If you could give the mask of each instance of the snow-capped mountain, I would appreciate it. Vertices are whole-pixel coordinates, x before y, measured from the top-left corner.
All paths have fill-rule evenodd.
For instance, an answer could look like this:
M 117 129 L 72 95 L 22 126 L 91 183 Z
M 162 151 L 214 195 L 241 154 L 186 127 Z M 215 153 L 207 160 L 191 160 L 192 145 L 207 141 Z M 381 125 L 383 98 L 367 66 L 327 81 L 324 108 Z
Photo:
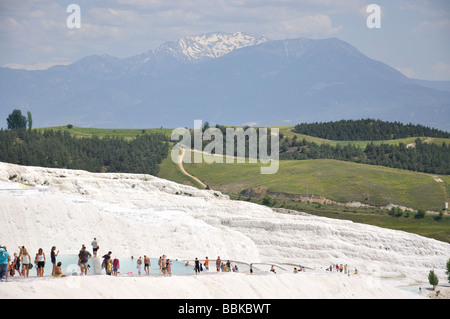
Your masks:
M 217 32 L 191 36 L 187 36 L 180 38 L 176 41 L 170 41 L 163 44 L 156 49 L 121 60 L 122 68 L 126 68 L 128 77 L 132 76 L 141 75 L 161 76 L 174 69 L 182 65 L 200 63 L 212 59 L 219 58 L 233 51 L 246 47 L 260 44 L 267 41 L 264 37 L 258 36 L 253 36 L 242 32 L 230 33 Z
M 350 44 L 338 39 L 295 39 L 270 41 L 260 37 L 238 32 L 234 33 L 212 33 L 183 37 L 176 41 L 166 42 L 156 49 L 123 60 L 107 55 L 86 57 L 70 65 L 53 67 L 44 71 L 29 71 L 0 68 L 0 118 L 6 118 L 14 108 L 32 112 L 36 126 L 72 125 L 123 128 L 163 127 L 179 127 L 192 126 L 194 119 L 229 125 L 240 125 L 254 121 L 262 126 L 294 125 L 301 122 L 328 121 L 346 119 L 375 118 L 390 121 L 411 122 L 446 130 L 450 129 L 448 121 L 450 109 L 450 92 L 441 90 L 435 85 L 430 87 L 408 78 L 390 66 L 366 56 Z
M 231 52 L 245 47 L 252 46 L 267 42 L 266 38 L 259 36 L 255 36 L 240 32 L 230 33 L 214 32 L 199 35 L 182 37 L 175 41 L 166 42 L 156 49 L 123 60 L 128 66 L 132 74 L 147 74 L 158 75 L 179 66 L 184 64 L 199 63 L 212 59 L 216 59 L 228 54 Z
M 184 37 L 175 42 L 169 42 L 162 45 L 158 50 L 159 51 L 167 50 L 178 56 L 182 55 L 190 61 L 194 61 L 199 62 L 211 58 L 219 58 L 229 53 L 234 50 L 263 43 L 267 41 L 264 37 L 256 37 L 248 34 L 237 32 L 232 34 L 224 33 L 209 33 L 201 35 Z

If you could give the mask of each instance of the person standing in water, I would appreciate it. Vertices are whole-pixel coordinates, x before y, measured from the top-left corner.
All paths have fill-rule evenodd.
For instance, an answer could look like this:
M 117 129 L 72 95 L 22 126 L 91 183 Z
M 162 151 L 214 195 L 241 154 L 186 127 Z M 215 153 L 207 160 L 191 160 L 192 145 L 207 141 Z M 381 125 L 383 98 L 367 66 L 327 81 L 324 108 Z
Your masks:
M 166 269 L 167 265 L 166 264 L 166 260 L 167 256 L 165 255 L 164 254 L 161 258 L 161 271 L 164 277 L 166 274 Z
M 160 270 L 160 275 L 162 272 L 162 257 L 160 256 L 158 261 L 158 265 Z
M 138 275 L 141 276 L 141 274 L 142 266 L 143 262 L 141 257 L 139 257 L 139 260 L 138 258 L 137 263 Z
M 111 258 L 106 262 L 106 274 L 110 276 L 113 274 L 113 262 Z
M 149 268 L 151 265 L 150 258 L 148 256 L 144 255 L 144 269 L 146 273 L 146 275 L 149 275 Z
M 0 246 L 0 281 L 2 281 L 7 280 L 8 276 L 7 277 L 8 269 L 8 265 L 11 260 L 10 254 L 7 252 L 7 248 L 5 247 Z M 6 277 L 5 279 L 3 278 Z
M 22 277 L 22 274 L 20 268 L 20 259 L 17 253 L 14 253 L 14 259 L 12 263 L 11 268 L 18 272 L 20 277 L 21 275 Z
M 166 264 L 166 270 L 168 274 L 168 276 L 172 276 L 171 268 L 172 266 L 172 261 L 169 259 L 167 259 Z
M 53 246 L 51 250 L 51 255 L 52 271 L 52 276 L 56 275 L 55 274 L 55 271 L 57 266 L 56 261 L 56 257 L 58 256 L 59 252 L 58 250 L 55 254 L 56 248 L 56 246 Z
M 28 250 L 24 247 L 23 247 L 19 256 L 22 262 L 22 273 L 25 278 L 28 278 L 29 274 L 29 270 L 31 263 L 31 258 L 27 251 Z
M 44 253 L 42 248 L 39 248 L 37 255 L 36 253 L 37 267 L 37 276 L 39 277 L 43 277 L 45 264 L 46 259 L 45 258 L 45 253 Z
M 117 276 L 118 271 L 120 268 L 120 262 L 118 258 L 116 256 L 113 261 L 113 275 L 116 276 Z
M 217 272 L 220 272 L 221 268 L 221 264 L 222 262 L 221 260 L 219 255 L 216 261 L 216 268 Z
M 274 265 L 272 265 L 270 271 L 274 273 L 275 275 L 276 273 L 276 269 L 275 271 Z
M 78 256 L 79 257 L 79 261 L 78 263 L 80 267 L 80 270 L 82 274 L 87 275 L 87 271 L 89 266 L 88 260 L 91 258 L 91 254 L 87 251 L 85 245 L 82 245 L 82 248 Z
M 103 258 L 102 267 L 103 268 L 105 268 L 106 270 L 107 263 L 111 258 L 112 253 L 113 252 L 109 251 L 108 254 L 105 255 L 101 258 Z
M 195 258 L 195 263 L 194 270 L 196 275 L 198 275 L 198 274 L 200 271 L 200 263 L 198 259 L 199 258 Z

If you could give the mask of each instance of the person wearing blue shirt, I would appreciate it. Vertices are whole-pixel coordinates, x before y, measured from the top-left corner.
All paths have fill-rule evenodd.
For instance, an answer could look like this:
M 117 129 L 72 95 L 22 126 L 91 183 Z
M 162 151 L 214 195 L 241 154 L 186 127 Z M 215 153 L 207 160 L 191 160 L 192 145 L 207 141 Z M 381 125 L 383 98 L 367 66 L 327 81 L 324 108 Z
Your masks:
M 7 273 L 8 265 L 11 259 L 10 254 L 7 252 L 6 247 L 1 247 L 0 245 L 0 281 L 4 281 L 3 279 L 6 275 Z

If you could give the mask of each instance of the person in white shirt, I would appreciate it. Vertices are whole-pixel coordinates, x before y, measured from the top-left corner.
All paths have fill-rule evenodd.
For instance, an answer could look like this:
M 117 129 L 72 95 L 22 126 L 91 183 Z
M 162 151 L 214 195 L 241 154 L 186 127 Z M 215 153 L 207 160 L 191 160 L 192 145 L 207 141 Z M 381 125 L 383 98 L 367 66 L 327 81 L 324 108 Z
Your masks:
M 93 248 L 93 256 L 96 257 L 97 257 L 97 252 L 99 248 L 98 243 L 95 237 L 91 244 Z

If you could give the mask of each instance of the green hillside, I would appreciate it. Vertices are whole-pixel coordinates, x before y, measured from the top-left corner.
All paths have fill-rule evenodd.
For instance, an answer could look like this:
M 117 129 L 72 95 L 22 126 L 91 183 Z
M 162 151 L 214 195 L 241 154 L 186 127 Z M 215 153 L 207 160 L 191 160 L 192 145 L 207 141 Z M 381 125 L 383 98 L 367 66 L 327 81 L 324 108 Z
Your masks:
M 278 173 L 273 175 L 260 175 L 260 164 L 185 164 L 186 171 L 199 178 L 213 189 L 217 189 L 232 194 L 239 194 L 244 190 L 260 187 L 266 187 L 269 192 L 301 195 L 319 195 L 338 202 L 359 202 L 373 206 L 382 206 L 390 204 L 402 205 L 416 209 L 421 208 L 437 211 L 444 207 L 445 200 L 450 197 L 448 190 L 444 193 L 442 186 L 431 175 L 384 167 L 331 160 L 307 160 L 303 161 L 280 161 L 280 167 Z M 449 182 L 446 176 L 440 178 Z
M 450 176 L 438 176 L 442 183 L 436 182 L 432 175 L 404 170 L 372 165 L 367 165 L 326 159 L 324 160 L 304 160 L 280 161 L 280 168 L 278 173 L 274 175 L 259 175 L 259 164 L 185 164 L 185 168 L 193 175 L 199 178 L 211 187 L 228 193 L 237 195 L 244 190 L 259 187 L 266 187 L 269 192 L 292 194 L 306 194 L 306 185 L 308 185 L 308 194 L 319 195 L 338 202 L 350 202 L 355 201 L 374 206 L 383 206 L 391 203 L 417 209 L 421 207 L 437 211 L 443 207 L 445 200 L 450 200 Z M 50 129 L 68 131 L 71 135 L 80 137 L 99 136 L 97 137 L 116 136 L 131 139 L 147 133 L 163 133 L 170 137 L 172 129 L 106 129 L 71 127 L 62 127 L 46 128 L 41 130 Z M 181 183 L 190 184 L 198 187 L 197 183 L 183 174 L 171 160 L 170 156 L 161 163 L 160 177 Z M 294 133 L 292 127 L 280 127 L 280 133 L 291 138 L 295 135 L 317 143 L 347 143 L 326 140 Z M 414 142 L 415 138 L 386 141 L 377 141 L 373 143 L 405 143 Z M 424 136 L 423 140 L 438 144 L 444 142 L 450 144 L 450 139 L 438 138 L 431 139 Z M 369 142 L 355 141 L 350 143 L 363 147 Z

